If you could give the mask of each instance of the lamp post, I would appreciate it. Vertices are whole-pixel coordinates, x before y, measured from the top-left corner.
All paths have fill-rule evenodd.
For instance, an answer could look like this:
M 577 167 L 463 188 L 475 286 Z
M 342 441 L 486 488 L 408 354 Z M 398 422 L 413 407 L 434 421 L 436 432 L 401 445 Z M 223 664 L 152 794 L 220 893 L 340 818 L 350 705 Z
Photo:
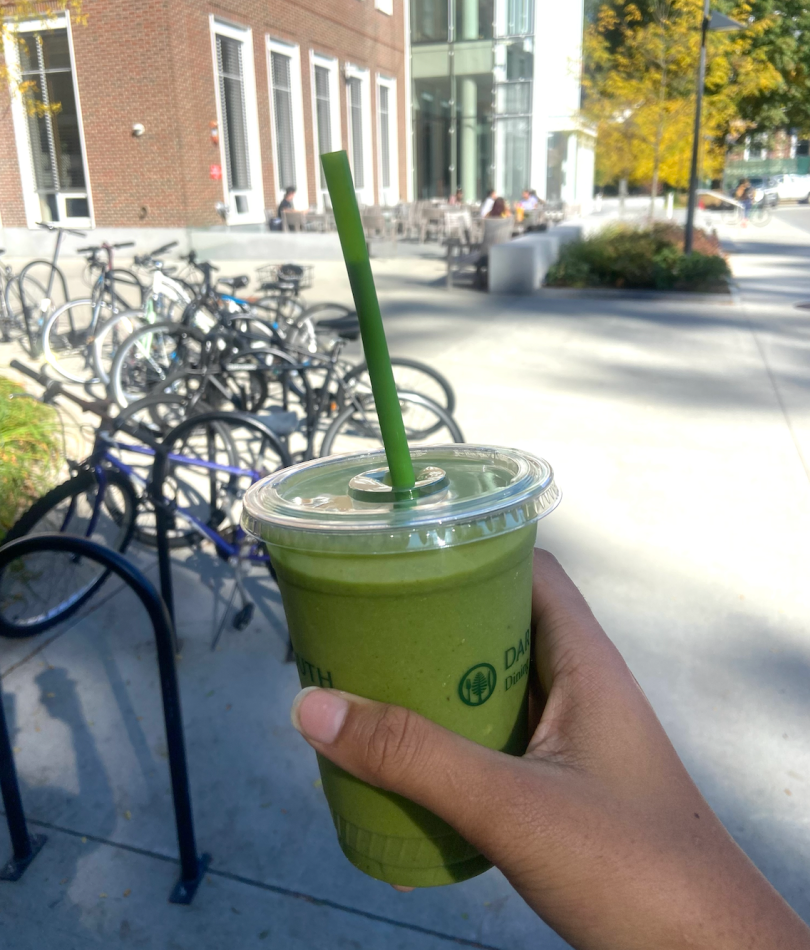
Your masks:
M 746 25 L 710 9 L 710 0 L 704 0 L 700 57 L 699 62 L 697 94 L 687 213 L 684 242 L 684 254 L 692 253 L 694 234 L 694 222 L 697 200 L 698 172 L 698 163 L 702 109 L 706 70 L 706 56 L 707 36 L 709 32 L 733 32 L 746 29 Z

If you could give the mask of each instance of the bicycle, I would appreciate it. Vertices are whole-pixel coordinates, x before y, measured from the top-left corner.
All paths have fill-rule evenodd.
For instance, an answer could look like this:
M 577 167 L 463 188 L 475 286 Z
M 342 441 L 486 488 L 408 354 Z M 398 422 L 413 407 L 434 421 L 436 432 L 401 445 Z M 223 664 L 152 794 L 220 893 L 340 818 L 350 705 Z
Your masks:
M 4 342 L 10 342 L 14 335 L 22 333 L 24 329 L 24 324 L 21 319 L 23 310 L 19 287 L 18 279 L 10 265 L 0 261 L 0 339 Z M 46 292 L 44 287 L 31 276 L 28 282 L 32 289 L 35 285 L 43 298 Z M 0 247 L 0 258 L 5 253 L 5 249 Z
M 49 223 L 38 222 L 37 226 L 57 235 L 51 260 L 36 259 L 27 263 L 16 279 L 16 291 L 10 291 L 11 283 L 7 284 L 5 295 L 6 308 L 12 323 L 21 321 L 20 328 L 24 333 L 24 347 L 33 358 L 40 354 L 40 329 L 52 311 L 54 302 L 54 291 L 58 280 L 63 303 L 69 300 L 68 284 L 64 274 L 58 266 L 59 256 L 65 233 L 80 237 L 87 236 L 84 232 L 55 226 Z M 40 274 L 34 276 L 35 269 L 47 269 L 47 276 Z
M 79 252 L 87 255 L 90 267 L 101 271 L 89 298 L 81 298 L 69 301 L 51 313 L 42 330 L 42 351 L 47 362 L 65 379 L 82 384 L 86 384 L 98 381 L 92 358 L 92 341 L 99 327 L 118 312 L 136 310 L 143 304 L 143 289 L 136 275 L 128 270 L 114 268 L 114 250 L 135 246 L 133 241 L 80 248 Z
M 193 412 L 198 402 L 259 413 L 267 403 L 272 383 L 274 400 L 287 415 L 284 430 L 278 433 L 288 439 L 300 432 L 304 438 L 304 448 L 294 455 L 302 460 L 315 457 L 317 436 L 323 432 L 320 455 L 353 448 L 369 439 L 376 448 L 380 437 L 370 385 L 365 385 L 367 370 L 364 362 L 346 374 L 340 357 L 345 343 L 359 339 L 359 320 L 352 316 L 322 322 L 336 335 L 328 354 L 311 356 L 299 362 L 280 345 L 270 345 L 261 334 L 251 334 L 249 328 L 256 323 L 250 317 L 221 315 L 219 324 L 207 334 L 189 325 L 158 324 L 140 328 L 118 348 L 111 373 L 110 393 L 123 408 L 150 391 L 156 394 L 155 406 L 160 405 L 159 392 L 176 396 Z M 450 412 L 421 393 L 403 391 L 400 402 L 408 435 L 411 442 L 441 441 L 440 434 L 457 443 L 464 440 Z M 441 380 L 449 391 L 449 398 L 455 400 L 450 386 L 437 373 L 413 360 L 392 361 L 396 368 L 428 375 L 431 381 Z M 317 391 L 310 383 L 309 377 L 314 370 L 320 377 Z M 304 414 L 300 418 L 292 408 L 294 396 Z
M 142 256 L 136 256 L 133 265 L 136 269 L 150 273 L 151 285 L 144 290 L 145 302 L 140 310 L 126 310 L 105 321 L 94 335 L 92 342 L 92 361 L 96 376 L 105 387 L 110 381 L 110 370 L 119 345 L 141 326 L 161 322 L 170 322 L 180 319 L 185 309 L 198 295 L 198 289 L 185 280 L 174 276 L 160 258 L 178 243 L 172 242 Z
M 123 553 L 132 538 L 154 547 L 157 539 L 157 518 L 162 512 L 169 521 L 169 547 L 184 547 L 206 540 L 213 544 L 218 555 L 232 565 L 243 603 L 233 623 L 240 630 L 250 622 L 253 610 L 241 580 L 242 563 L 260 565 L 273 575 L 266 548 L 242 532 L 239 516 L 242 495 L 250 483 L 292 463 L 289 453 L 268 425 L 244 413 L 207 411 L 185 419 L 161 439 L 156 431 L 138 418 L 145 408 L 138 402 L 113 419 L 109 400 L 87 400 L 65 390 L 63 385 L 14 360 L 10 365 L 44 387 L 43 400 L 51 404 L 60 395 L 101 419 L 91 454 L 81 462 L 69 462 L 73 476 L 47 493 L 16 521 L 6 536 L 7 541 L 32 534 L 63 533 L 105 541 L 108 547 Z M 54 611 L 71 611 L 79 598 L 83 603 L 104 581 L 77 562 L 58 577 L 58 603 L 49 607 L 48 617 L 32 618 L 30 623 L 51 623 Z M 155 493 L 153 480 L 142 470 L 145 463 L 150 469 L 159 458 L 161 463 L 159 492 Z

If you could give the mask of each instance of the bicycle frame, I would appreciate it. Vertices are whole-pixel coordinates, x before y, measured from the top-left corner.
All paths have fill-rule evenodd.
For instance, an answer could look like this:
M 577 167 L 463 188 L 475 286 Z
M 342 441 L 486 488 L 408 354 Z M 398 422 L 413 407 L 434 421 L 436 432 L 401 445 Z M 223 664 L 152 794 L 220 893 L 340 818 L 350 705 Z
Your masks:
M 101 444 L 91 457 L 93 467 L 99 486 L 87 532 L 88 537 L 92 535 L 103 503 L 107 485 L 106 472 L 102 462 L 107 462 L 135 483 L 147 488 L 148 481 L 132 467 L 113 454 L 112 450 L 126 451 L 153 458 L 156 454 L 153 448 L 118 441 L 101 432 L 97 438 Z M 239 557 L 242 549 L 241 543 L 247 536 L 240 526 L 236 526 L 235 542 L 231 543 L 218 532 L 192 514 L 188 509 L 175 505 L 172 509 L 172 514 L 178 516 L 214 544 L 220 554 L 229 559 Z M 220 472 L 224 474 L 250 477 L 253 482 L 262 477 L 260 472 L 169 452 L 166 458 L 171 462 L 190 468 L 200 468 L 212 472 Z M 257 545 L 252 545 L 247 556 L 248 562 L 267 565 L 270 559 L 266 552 L 261 552 Z M 69 522 L 72 511 L 68 511 L 63 527 Z
M 49 275 L 45 296 L 40 303 L 40 322 L 42 322 L 51 305 L 55 278 L 58 274 L 61 285 L 64 300 L 69 301 L 69 295 L 66 278 L 57 265 L 61 246 L 67 229 L 55 228 L 57 235 L 56 243 L 51 261 L 40 259 L 28 262 L 17 277 L 20 293 L 26 334 L 32 354 L 39 349 L 32 326 L 33 306 L 26 300 L 25 289 L 25 278 L 30 270 L 36 266 L 49 266 Z M 69 231 L 74 234 L 81 234 L 81 232 Z

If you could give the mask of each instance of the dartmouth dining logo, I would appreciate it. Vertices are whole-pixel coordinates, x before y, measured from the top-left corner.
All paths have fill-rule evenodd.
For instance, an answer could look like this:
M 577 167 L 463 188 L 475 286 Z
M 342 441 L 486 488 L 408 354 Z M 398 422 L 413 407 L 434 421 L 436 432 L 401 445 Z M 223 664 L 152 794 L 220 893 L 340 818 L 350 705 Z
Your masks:
M 496 670 L 490 664 L 484 663 L 475 666 L 466 672 L 460 681 L 458 691 L 460 699 L 468 706 L 481 706 L 494 694 L 497 678 Z

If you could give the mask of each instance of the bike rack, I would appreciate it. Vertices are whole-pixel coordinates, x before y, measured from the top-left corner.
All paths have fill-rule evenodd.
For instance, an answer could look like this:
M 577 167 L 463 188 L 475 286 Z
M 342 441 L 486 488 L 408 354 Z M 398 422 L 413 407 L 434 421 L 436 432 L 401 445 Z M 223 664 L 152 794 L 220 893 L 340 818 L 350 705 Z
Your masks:
M 274 433 L 263 423 L 248 413 L 213 411 L 191 416 L 169 431 L 161 442 L 155 446 L 155 458 L 148 490 L 154 507 L 156 519 L 156 534 L 160 583 L 162 599 L 172 624 L 174 624 L 174 602 L 170 552 L 168 536 L 171 520 L 171 508 L 163 498 L 163 486 L 167 471 L 168 457 L 175 443 L 189 432 L 199 427 L 219 422 L 254 430 L 267 440 L 278 454 L 284 467 L 292 464 L 289 453 Z
M 198 855 L 194 831 L 178 683 L 175 663 L 173 624 L 164 602 L 152 583 L 121 555 L 87 539 L 60 534 L 44 534 L 20 539 L 0 548 L 0 574 L 15 558 L 42 551 L 63 551 L 98 562 L 125 582 L 136 594 L 146 610 L 153 626 L 156 644 L 181 871 L 181 875 L 168 898 L 170 903 L 190 905 L 210 863 L 210 854 Z M 22 804 L 17 774 L 2 701 L 0 695 L 0 787 L 13 849 L 13 857 L 0 871 L 0 880 L 17 881 L 45 844 L 46 836 L 29 834 Z

